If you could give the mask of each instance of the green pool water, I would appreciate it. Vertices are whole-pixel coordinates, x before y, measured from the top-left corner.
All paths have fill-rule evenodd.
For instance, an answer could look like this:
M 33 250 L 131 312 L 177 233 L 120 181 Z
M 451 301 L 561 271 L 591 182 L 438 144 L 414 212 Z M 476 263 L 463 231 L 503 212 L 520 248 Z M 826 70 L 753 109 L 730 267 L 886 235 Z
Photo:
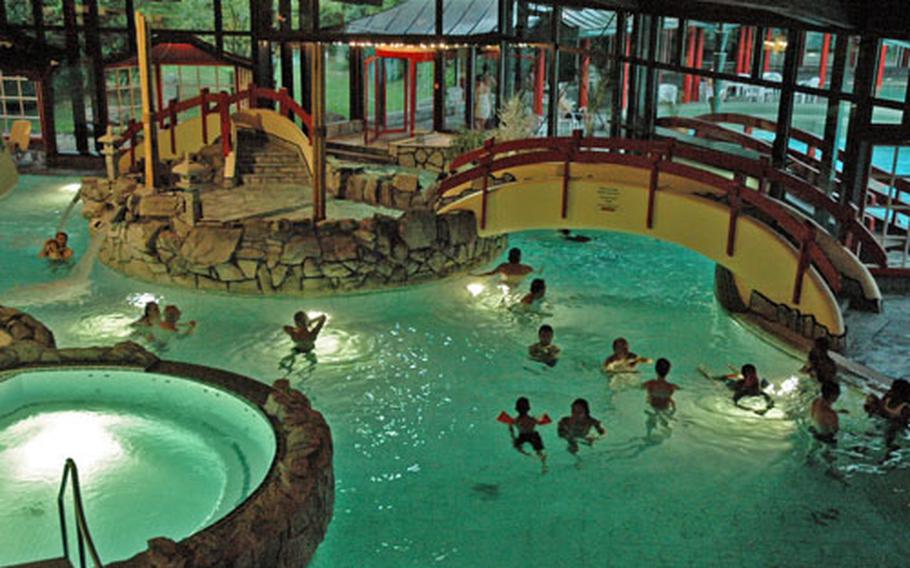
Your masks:
M 275 454 L 275 438 L 268 420 L 255 408 L 225 392 L 190 381 L 155 374 L 120 370 L 40 370 L 0 376 L 0 512 L 0 566 L 62 556 L 62 545 L 56 499 L 66 458 L 72 458 L 78 467 L 87 518 L 102 562 L 126 558 L 144 549 L 149 538 L 164 535 L 177 541 L 220 519 L 239 504 L 262 482 Z M 65 499 L 70 521 L 74 518 L 70 488 Z M 75 526 L 70 524 L 71 549 L 75 557 Z
M 28 310 L 54 330 L 60 345 L 104 344 L 130 337 L 129 322 L 138 318 L 145 300 L 179 304 L 186 318 L 199 321 L 197 334 L 154 347 L 162 357 L 229 369 L 269 382 L 286 375 L 325 415 L 333 431 L 337 485 L 334 520 L 311 565 L 319 567 L 476 566 L 714 566 L 905 565 L 910 502 L 906 449 L 885 460 L 879 429 L 862 415 L 862 392 L 847 389 L 840 402 L 844 432 L 840 446 L 831 452 L 817 449 L 803 419 L 817 387 L 797 372 L 802 363 L 727 316 L 712 297 L 713 264 L 696 254 L 649 238 L 592 232 L 592 243 L 570 243 L 549 232 L 522 233 L 509 239 L 548 282 L 548 297 L 541 314 L 515 313 L 494 280 L 466 277 L 401 290 L 311 299 L 236 297 L 143 284 L 97 265 L 83 284 L 30 295 L 28 287 L 66 278 L 43 267 L 32 250 L 56 224 L 65 199 L 44 206 L 59 180 L 26 177 L 21 188 L 0 204 L 0 263 L 20 266 L 0 283 L 0 301 Z M 533 413 L 567 414 L 572 400 L 584 396 L 608 431 L 606 438 L 581 452 L 580 468 L 550 425 L 541 428 L 551 468 L 542 476 L 537 462 L 512 450 L 507 430 L 495 417 L 523 395 L 530 398 Z M 672 360 L 671 380 L 679 385 L 677 414 L 664 425 L 650 417 L 640 383 L 653 375 L 650 365 L 641 374 L 611 380 L 598 370 L 614 337 L 626 336 L 637 353 Z M 763 417 L 733 407 L 726 389 L 701 377 L 695 368 L 703 363 L 720 372 L 749 361 L 775 386 L 777 408 Z M 281 330 L 297 309 L 329 314 L 329 321 L 317 344 L 315 360 L 298 359 L 289 372 L 281 367 L 292 346 Z M 553 326 L 564 356 L 554 369 L 527 360 L 527 347 L 544 321 Z M 88 246 L 83 220 L 71 221 L 78 254 Z

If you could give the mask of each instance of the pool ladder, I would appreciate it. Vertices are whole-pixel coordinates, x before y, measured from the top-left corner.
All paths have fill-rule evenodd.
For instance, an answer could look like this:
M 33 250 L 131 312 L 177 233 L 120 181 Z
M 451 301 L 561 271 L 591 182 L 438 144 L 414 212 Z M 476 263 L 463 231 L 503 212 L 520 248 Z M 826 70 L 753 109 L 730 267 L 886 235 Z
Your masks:
M 64 558 L 69 559 L 69 547 L 67 530 L 64 498 L 68 479 L 72 479 L 73 504 L 74 508 L 80 567 L 86 568 L 86 547 L 93 563 L 96 568 L 102 568 L 103 566 L 92 539 L 85 516 L 78 474 L 78 469 L 73 459 L 68 458 L 65 464 L 57 500 L 60 524 Z

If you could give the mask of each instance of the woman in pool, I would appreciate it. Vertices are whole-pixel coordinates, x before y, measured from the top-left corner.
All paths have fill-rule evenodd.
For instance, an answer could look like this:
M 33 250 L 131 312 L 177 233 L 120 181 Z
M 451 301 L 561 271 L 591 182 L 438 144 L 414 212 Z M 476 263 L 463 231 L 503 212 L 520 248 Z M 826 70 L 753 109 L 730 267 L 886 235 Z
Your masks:
M 547 324 L 543 324 L 538 331 L 538 342 L 529 346 L 529 356 L 534 360 L 545 364 L 552 367 L 557 363 L 561 350 L 558 346 L 552 343 L 554 334 L 553 328 Z
M 316 341 L 327 320 L 327 316 L 324 314 L 312 319 L 303 311 L 299 311 L 294 314 L 294 320 L 295 326 L 284 326 L 284 331 L 293 341 L 295 345 L 294 350 L 297 353 L 305 354 L 314 350 Z
M 520 301 L 520 305 L 527 308 L 531 308 L 539 306 L 542 303 L 546 293 L 546 284 L 544 280 L 536 277 L 531 283 L 530 290 Z
M 477 276 L 489 276 L 498 274 L 502 283 L 511 287 L 519 285 L 528 275 L 534 271 L 532 267 L 521 263 L 521 258 L 522 254 L 520 248 L 511 248 L 508 254 L 508 262 L 502 263 L 492 270 L 476 275 Z
M 628 342 L 625 338 L 621 337 L 614 340 L 612 345 L 613 349 L 613 353 L 603 362 L 602 371 L 609 373 L 620 373 L 637 372 L 637 367 L 639 364 L 652 362 L 651 358 L 641 357 L 630 351 L 630 347 Z
M 815 339 L 814 344 L 808 355 L 808 360 L 801 370 L 801 372 L 806 373 L 813 377 L 821 383 L 828 382 L 837 382 L 837 365 L 829 355 L 830 343 L 827 337 L 820 337 Z
M 667 377 L 671 368 L 671 362 L 664 358 L 659 358 L 655 364 L 656 378 L 644 383 L 643 387 L 647 392 L 648 401 L 652 408 L 659 411 L 671 410 L 675 412 L 676 406 L 672 396 L 679 387 L 675 384 L 668 382 Z
M 590 414 L 589 405 L 586 399 L 580 397 L 572 403 L 570 416 L 563 417 L 558 424 L 558 436 L 568 442 L 567 450 L 577 458 L 578 444 L 580 442 L 590 446 L 598 439 L 604 436 L 606 432 L 600 421 L 593 418 Z M 591 434 L 592 429 L 596 431 L 598 435 Z
M 152 301 L 145 303 L 143 316 L 131 324 L 133 327 L 156 327 L 160 325 L 162 321 L 159 303 Z
M 550 418 L 545 414 L 539 419 L 530 415 L 530 402 L 525 396 L 517 399 L 515 407 L 517 414 L 514 418 L 509 416 L 505 412 L 501 413 L 498 419 L 501 422 L 508 424 L 510 433 L 515 449 L 522 453 L 527 454 L 523 447 L 526 442 L 530 444 L 541 462 L 543 474 L 547 472 L 546 455 L 540 434 L 535 429 L 537 425 L 545 425 L 551 422 Z
M 68 235 L 64 232 L 57 232 L 55 237 L 46 241 L 39 253 L 39 258 L 46 258 L 52 261 L 67 261 L 71 259 L 73 255 L 72 249 L 68 247 Z

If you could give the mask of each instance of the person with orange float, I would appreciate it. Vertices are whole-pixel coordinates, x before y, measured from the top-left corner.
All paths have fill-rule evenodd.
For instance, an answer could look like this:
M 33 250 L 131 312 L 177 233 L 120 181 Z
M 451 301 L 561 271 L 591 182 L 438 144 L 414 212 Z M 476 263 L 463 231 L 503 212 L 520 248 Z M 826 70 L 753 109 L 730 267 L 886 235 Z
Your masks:
M 516 402 L 515 408 L 517 413 L 515 417 L 508 415 L 505 411 L 501 412 L 497 420 L 508 425 L 513 444 L 516 450 L 526 455 L 530 455 L 523 447 L 526 443 L 530 444 L 542 464 L 542 473 L 547 473 L 547 458 L 540 434 L 535 430 L 538 425 L 546 425 L 552 422 L 551 418 L 545 413 L 539 418 L 530 415 L 530 401 L 525 397 L 519 397 Z

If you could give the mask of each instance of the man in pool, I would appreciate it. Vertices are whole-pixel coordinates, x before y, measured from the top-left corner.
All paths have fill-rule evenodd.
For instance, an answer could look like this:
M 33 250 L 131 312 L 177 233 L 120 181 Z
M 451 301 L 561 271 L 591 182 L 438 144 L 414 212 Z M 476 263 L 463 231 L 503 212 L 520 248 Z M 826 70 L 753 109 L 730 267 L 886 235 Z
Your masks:
M 522 254 L 520 248 L 511 248 L 508 254 L 508 262 L 502 263 L 490 271 L 476 275 L 477 276 L 489 276 L 498 274 L 502 282 L 508 286 L 516 286 L 520 284 L 528 274 L 534 271 L 532 267 L 521 263 L 521 258 Z
M 714 376 L 702 365 L 698 369 L 707 379 L 724 381 L 725 385 L 733 391 L 733 401 L 735 406 L 744 410 L 752 411 L 759 415 L 763 415 L 774 407 L 774 401 L 768 394 L 763 391 L 763 382 L 759 377 L 755 366 L 747 363 L 742 366 L 739 374 L 733 374 Z M 765 409 L 757 410 L 740 405 L 740 400 L 747 397 L 756 397 L 762 397 L 766 404 Z
M 567 450 L 577 458 L 578 446 L 579 442 L 591 446 L 596 440 L 605 435 L 606 431 L 599 420 L 594 419 L 590 414 L 589 406 L 586 399 L 579 398 L 572 403 L 570 416 L 563 417 L 558 424 L 558 436 L 568 442 Z M 592 429 L 596 430 L 597 436 L 590 433 Z
M 526 442 L 530 444 L 541 462 L 543 474 L 547 472 L 546 455 L 543 443 L 539 433 L 535 431 L 536 425 L 545 425 L 551 422 L 549 416 L 545 414 L 539 419 L 529 415 L 530 407 L 529 401 L 525 396 L 517 399 L 515 407 L 517 414 L 514 418 L 509 416 L 504 411 L 499 415 L 498 421 L 508 424 L 513 444 L 516 450 L 527 455 L 523 447 Z
M 840 393 L 839 385 L 834 382 L 823 382 L 821 388 L 821 396 L 813 401 L 810 408 L 810 414 L 813 424 L 809 429 L 815 438 L 821 442 L 831 445 L 837 445 L 836 436 L 839 430 L 839 418 L 837 412 L 831 407 L 838 398 Z
M 636 372 L 639 364 L 646 363 L 650 363 L 651 359 L 644 357 L 640 357 L 630 351 L 630 347 L 628 342 L 625 338 L 621 337 L 614 340 L 612 345 L 613 349 L 613 353 L 603 362 L 602 371 L 611 373 Z
M 295 326 L 284 326 L 285 333 L 290 336 L 295 345 L 294 350 L 297 353 L 304 354 L 309 353 L 315 349 L 315 343 L 319 335 L 327 320 L 327 316 L 324 314 L 312 319 L 303 311 L 299 311 L 294 314 L 294 320 Z
M 679 389 L 678 385 L 668 382 L 667 377 L 671 369 L 671 363 L 666 358 L 659 358 L 655 364 L 656 378 L 643 384 L 643 388 L 647 391 L 648 401 L 652 408 L 662 411 L 667 410 L 676 410 L 675 401 L 671 398 L 675 391 Z
M 554 330 L 549 324 L 543 324 L 538 331 L 538 337 L 539 341 L 529 346 L 529 356 L 534 360 L 545 364 L 551 367 L 555 366 L 560 355 L 561 349 L 556 345 L 552 343 L 554 335 Z
M 72 249 L 68 247 L 68 235 L 64 232 L 57 232 L 54 238 L 47 240 L 39 253 L 39 258 L 46 258 L 53 261 L 66 261 L 71 259 L 73 255 Z
M 165 331 L 180 335 L 187 335 L 193 332 L 196 327 L 195 319 L 187 323 L 180 323 L 179 320 L 182 314 L 177 305 L 167 305 L 164 310 L 164 320 L 159 324 L 159 328 Z

